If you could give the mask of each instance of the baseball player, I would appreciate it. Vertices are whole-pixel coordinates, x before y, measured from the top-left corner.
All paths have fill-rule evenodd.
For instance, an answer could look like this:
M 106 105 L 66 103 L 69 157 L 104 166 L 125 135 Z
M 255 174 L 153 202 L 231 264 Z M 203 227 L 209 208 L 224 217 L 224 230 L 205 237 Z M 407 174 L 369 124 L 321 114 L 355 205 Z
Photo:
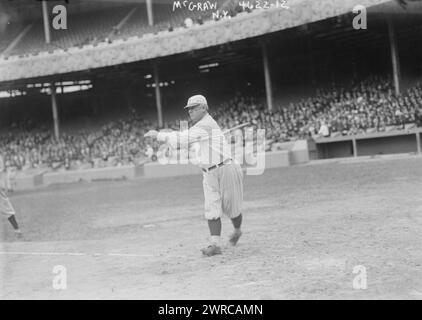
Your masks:
M 15 210 L 10 202 L 10 201 L 4 190 L 0 189 L 0 212 L 5 215 L 8 216 L 8 220 L 12 226 L 18 238 L 22 238 L 22 233 L 16 220 L 15 215 Z
M 9 187 L 10 181 L 8 181 L 7 173 L 3 172 L 0 171 L 0 175 L 1 181 L 4 185 L 0 185 L 0 213 L 6 215 L 8 218 L 8 220 L 12 226 L 18 238 L 22 238 L 22 233 L 16 220 L 15 215 L 15 210 L 12 205 L 7 195 L 6 191 Z M 3 164 L 2 158 L 0 156 L 0 167 L 4 167 Z
M 206 256 L 211 256 L 222 253 L 220 241 L 221 229 L 221 217 L 223 213 L 230 218 L 234 227 L 234 231 L 230 236 L 229 241 L 231 245 L 236 245 L 242 233 L 241 231 L 242 219 L 241 209 L 243 197 L 243 174 L 242 169 L 238 163 L 231 156 L 230 148 L 219 126 L 208 112 L 208 104 L 206 98 L 201 95 L 196 95 L 189 98 L 186 106 L 185 106 L 194 125 L 190 129 L 179 132 L 174 131 L 170 132 L 151 130 L 144 135 L 147 137 L 151 137 L 155 138 L 159 141 L 165 142 L 175 149 L 188 148 L 193 145 L 199 146 L 200 154 L 196 162 L 203 171 L 203 187 L 205 202 L 205 217 L 208 221 L 208 225 L 211 236 L 211 244 L 205 248 L 201 249 L 202 253 Z

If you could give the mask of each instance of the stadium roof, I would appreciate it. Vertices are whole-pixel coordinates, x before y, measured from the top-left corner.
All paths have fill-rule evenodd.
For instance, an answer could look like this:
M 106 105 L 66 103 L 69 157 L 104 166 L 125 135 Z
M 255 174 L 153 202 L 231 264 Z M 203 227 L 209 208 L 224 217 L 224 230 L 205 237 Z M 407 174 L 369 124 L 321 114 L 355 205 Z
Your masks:
M 316 58 L 323 57 L 330 53 L 345 54 L 362 50 L 372 50 L 383 56 L 389 56 L 389 41 L 385 15 L 370 11 L 368 19 L 368 29 L 357 32 L 351 25 L 352 13 L 266 35 L 258 38 L 251 38 L 240 41 L 160 58 L 160 74 L 175 80 L 200 76 L 198 66 L 218 62 L 218 67 L 211 73 L 229 73 L 237 68 L 251 68 L 262 69 L 262 61 L 260 41 L 265 39 L 269 43 L 271 50 L 268 50 L 270 60 L 289 61 L 296 61 L 307 55 L 311 54 Z M 144 76 L 152 72 L 151 62 L 148 60 L 83 71 L 32 79 L 19 80 L 1 84 L 0 90 L 23 88 L 26 83 L 35 82 L 64 81 L 69 80 L 100 79 L 106 80 L 110 87 L 123 86 L 134 81 L 144 83 Z M 394 20 L 399 41 L 401 58 L 412 52 L 406 48 L 417 43 L 422 35 L 422 23 L 418 16 L 397 16 Z M 308 38 L 313 40 L 312 53 L 304 46 Z
M 388 54 L 389 47 L 388 34 L 386 33 L 385 12 L 396 12 L 395 19 L 399 39 L 402 44 L 416 42 L 420 40 L 422 29 L 419 16 L 409 16 L 406 12 L 415 12 L 413 8 L 421 9 L 422 3 L 410 3 L 411 10 L 404 10 L 395 1 L 370 8 L 369 13 L 369 28 L 358 33 L 352 27 L 350 22 L 351 13 L 336 17 L 265 35 L 264 38 L 269 39 L 272 44 L 272 49 L 269 53 L 271 58 L 282 59 L 288 59 L 306 54 L 306 50 L 296 44 L 309 37 L 315 40 L 312 54 L 321 55 L 330 50 L 336 50 L 340 52 L 345 52 L 359 48 L 384 48 L 383 54 Z M 166 65 L 165 72 L 181 77 L 177 62 L 184 63 L 192 66 L 192 70 L 197 70 L 198 65 L 218 61 L 221 71 L 225 67 L 233 68 L 243 66 L 253 66 L 262 67 L 261 53 L 257 37 L 240 41 L 160 58 L 161 63 Z M 151 71 L 151 62 L 147 60 L 108 67 L 30 79 L 25 79 L 7 82 L 0 84 L 1 89 L 11 89 L 23 86 L 27 83 L 37 81 L 52 81 L 84 79 L 88 77 L 94 78 L 98 77 L 112 80 L 117 79 L 129 79 L 139 77 Z M 115 2 L 110 0 L 100 0 L 100 2 Z M 83 0 L 94 3 L 99 0 Z
M 41 18 L 40 0 L 10 0 L 6 1 L 0 2 L 0 15 L 6 15 L 14 20 L 24 19 L 25 20 L 37 18 Z M 54 4 L 67 3 L 72 13 L 94 11 L 94 10 L 110 8 L 127 4 L 127 5 L 134 4 L 146 3 L 146 0 L 47 0 L 49 3 Z M 422 13 L 422 1 L 418 0 L 394 0 L 378 8 L 379 12 L 388 13 L 400 13 L 404 11 L 416 13 Z M 152 0 L 152 4 L 173 4 L 174 0 Z M 217 2 L 220 4 L 227 2 L 227 0 L 214 0 L 211 2 Z M 203 0 L 198 0 L 198 2 L 205 1 Z

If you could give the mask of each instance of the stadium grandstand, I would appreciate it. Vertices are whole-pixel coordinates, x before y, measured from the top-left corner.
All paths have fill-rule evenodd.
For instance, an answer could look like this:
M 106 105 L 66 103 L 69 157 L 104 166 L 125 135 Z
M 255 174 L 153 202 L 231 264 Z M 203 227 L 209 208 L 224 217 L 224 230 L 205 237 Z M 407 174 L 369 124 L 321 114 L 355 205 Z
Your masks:
M 154 2 L 152 20 L 148 18 L 146 4 L 139 1 L 124 1 L 118 2 L 86 0 L 74 0 L 66 4 L 67 12 L 70 16 L 68 30 L 50 28 L 51 41 L 47 43 L 44 38 L 44 23 L 40 8 L 39 1 L 29 1 L 9 4 L 3 6 L 4 14 L 13 18 L 19 11 L 19 17 L 4 21 L 3 34 L 0 49 L 1 55 L 5 57 L 16 55 L 21 56 L 35 54 L 45 51 L 53 51 L 58 48 L 64 49 L 102 42 L 107 42 L 120 38 L 124 39 L 134 36 L 140 36 L 151 33 L 153 34 L 165 30 L 185 27 L 186 18 L 196 23 L 202 23 L 212 19 L 212 14 L 210 10 L 203 11 L 183 10 L 182 4 L 178 5 L 180 1 L 171 2 L 167 0 Z M 233 16 L 242 10 L 238 5 L 239 1 L 230 0 L 220 1 L 219 10 L 226 10 Z M 49 1 L 45 4 L 48 12 L 59 2 Z M 217 7 L 217 2 L 213 5 Z
M 191 94 L 202 93 L 209 99 L 212 113 L 223 127 L 228 128 L 244 122 L 266 130 L 267 152 L 282 149 L 284 143 L 299 140 L 342 138 L 346 141 L 351 137 L 413 130 L 419 140 L 422 123 L 422 3 L 418 1 L 398 1 L 368 0 L 360 2 L 367 7 L 367 29 L 353 28 L 354 2 L 290 0 L 285 8 L 278 2 L 270 1 L 273 5 L 267 9 L 231 0 L 215 0 L 217 10 L 193 10 L 175 7 L 174 1 L 160 0 L 127 0 L 123 1 L 99 0 L 42 1 L 24 0 L 20 1 L 1 1 L 0 7 L 0 152 L 4 169 L 24 170 L 68 170 L 97 167 L 141 164 L 158 150 L 160 146 L 142 137 L 151 128 L 179 129 L 179 120 L 187 119 L 181 108 Z M 54 29 L 49 22 L 54 18 L 53 7 L 61 5 L 67 8 L 67 29 Z M 304 7 L 313 9 L 313 15 L 302 14 Z

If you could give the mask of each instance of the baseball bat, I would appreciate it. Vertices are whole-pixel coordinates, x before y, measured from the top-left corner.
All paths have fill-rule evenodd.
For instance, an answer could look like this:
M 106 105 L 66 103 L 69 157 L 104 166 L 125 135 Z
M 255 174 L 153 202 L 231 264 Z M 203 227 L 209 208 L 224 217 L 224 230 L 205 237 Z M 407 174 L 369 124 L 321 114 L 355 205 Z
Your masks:
M 240 129 L 249 125 L 250 125 L 250 122 L 245 122 L 247 123 L 243 123 L 229 129 L 223 132 L 223 136 L 224 135 L 230 132 L 235 130 Z

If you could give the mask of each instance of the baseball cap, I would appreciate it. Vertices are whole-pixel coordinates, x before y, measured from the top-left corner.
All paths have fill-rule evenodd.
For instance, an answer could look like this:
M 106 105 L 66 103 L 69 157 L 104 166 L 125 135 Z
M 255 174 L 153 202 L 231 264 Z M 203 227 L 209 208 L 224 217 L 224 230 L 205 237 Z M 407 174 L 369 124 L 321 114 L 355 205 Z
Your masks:
M 193 107 L 201 104 L 208 105 L 205 97 L 201 95 L 194 95 L 189 98 L 187 104 L 184 108 L 186 109 L 187 108 Z

